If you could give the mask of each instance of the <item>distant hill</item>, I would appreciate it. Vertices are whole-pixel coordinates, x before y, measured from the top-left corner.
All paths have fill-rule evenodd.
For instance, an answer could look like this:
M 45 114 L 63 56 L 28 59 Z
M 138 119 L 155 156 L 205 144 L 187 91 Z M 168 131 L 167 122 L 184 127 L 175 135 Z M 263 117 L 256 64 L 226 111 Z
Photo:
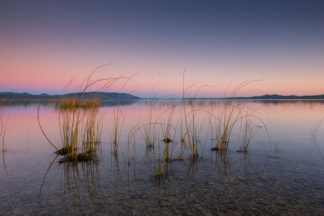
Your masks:
M 96 92 L 74 93 L 51 95 L 45 93 L 41 94 L 31 94 L 24 92 L 25 93 L 5 92 L 0 92 L 0 100 L 2 101 L 4 100 L 8 102 L 25 102 L 29 103 L 36 102 L 54 102 L 60 99 L 69 98 L 78 98 L 87 99 L 98 98 L 103 103 L 119 101 L 123 102 L 128 101 L 132 101 L 142 99 L 142 98 L 129 94 L 125 93 L 109 92 Z M 303 96 L 289 95 L 287 96 L 275 94 L 267 94 L 261 96 L 243 97 L 239 97 L 217 98 L 220 99 L 239 99 L 262 100 L 315 100 L 324 99 L 324 95 L 315 95 Z
M 317 95 L 301 96 L 291 95 L 285 96 L 276 94 L 272 94 L 272 95 L 267 94 L 265 95 L 260 96 L 244 97 L 238 97 L 226 98 L 229 99 L 248 99 L 265 100 L 294 100 L 292 99 L 313 100 L 324 99 L 324 95 Z
M 59 97 L 68 98 L 70 98 L 81 97 L 85 99 L 99 98 L 99 99 L 103 101 L 112 100 L 137 100 L 142 98 L 129 94 L 125 93 L 107 92 L 87 92 L 85 93 L 73 93 L 65 94 Z
M 104 103 L 106 102 L 117 101 L 126 101 L 135 100 L 142 99 L 138 97 L 130 94 L 125 93 L 107 92 L 94 92 L 76 93 L 72 93 L 59 95 L 54 95 L 44 94 L 46 93 L 36 95 L 27 93 L 4 92 L 0 92 L 0 100 L 4 100 L 8 102 L 54 102 L 60 99 L 69 98 L 79 98 L 86 99 L 99 98 L 100 101 Z

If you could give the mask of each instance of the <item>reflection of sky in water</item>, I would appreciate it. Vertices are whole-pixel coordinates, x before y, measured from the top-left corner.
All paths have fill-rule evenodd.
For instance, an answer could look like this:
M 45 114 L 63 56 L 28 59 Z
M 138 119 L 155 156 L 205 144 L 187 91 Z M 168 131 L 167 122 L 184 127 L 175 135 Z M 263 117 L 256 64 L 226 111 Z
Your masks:
M 275 142 L 288 142 L 289 144 L 281 144 L 281 147 L 290 148 L 289 146 L 299 149 L 308 149 L 313 147 L 305 144 L 310 142 L 312 131 L 317 122 L 324 116 L 323 108 L 324 104 L 320 103 L 281 103 L 277 104 L 247 103 L 250 109 L 250 114 L 260 117 L 267 126 L 271 139 Z M 46 144 L 46 141 L 42 135 L 37 122 L 37 106 L 30 106 L 28 107 L 7 107 L 5 112 L 8 119 L 6 143 L 9 147 L 9 150 L 23 150 L 36 148 L 40 151 L 47 151 L 50 146 Z M 121 141 L 126 142 L 129 133 L 135 126 L 148 120 L 150 110 L 150 106 L 143 103 L 140 103 L 122 107 L 121 112 L 123 117 Z M 57 111 L 51 108 L 42 107 L 40 110 L 40 120 L 48 136 L 59 146 L 60 142 L 60 138 Z M 197 124 L 201 128 L 201 134 L 210 134 L 209 118 L 210 116 L 207 112 L 214 112 L 217 116 L 222 108 L 212 107 L 206 101 L 203 106 L 198 106 L 194 109 L 198 110 L 195 116 Z M 103 141 L 109 143 L 110 132 L 113 126 L 113 107 L 101 107 L 99 115 L 103 122 Z M 153 111 L 153 119 L 157 123 L 156 128 L 159 137 L 162 137 L 160 123 L 165 123 L 170 111 L 170 106 L 160 105 L 157 102 Z M 176 111 L 172 118 L 173 132 L 176 127 L 177 129 L 176 133 L 179 133 L 179 128 L 183 110 L 182 106 L 177 106 Z M 255 142 L 265 142 L 267 138 L 264 130 L 259 130 L 256 136 Z M 142 130 L 138 130 L 137 142 L 140 143 Z M 234 131 L 233 142 L 237 141 L 237 131 Z M 320 139 L 322 133 L 318 133 Z M 252 148 L 258 145 L 251 145 Z M 187 108 L 187 113 L 191 110 Z M 257 125 L 262 125 L 259 121 Z
M 223 155 L 208 151 L 212 145 L 208 125 L 208 116 L 204 110 L 212 111 L 208 102 L 203 106 L 197 106 L 197 125 L 202 127 L 201 136 L 200 155 L 197 163 L 192 163 L 189 159 L 189 148 L 184 161 L 176 161 L 169 167 L 167 178 L 159 183 L 153 178 L 158 164 L 158 149 L 163 150 L 161 127 L 157 127 L 158 135 L 155 149 L 146 152 L 141 130 L 137 133 L 136 144 L 131 146 L 131 155 L 135 157 L 130 166 L 127 165 L 127 147 L 128 131 L 142 121 L 146 121 L 150 107 L 140 103 L 121 107 L 124 119 L 118 158 L 114 158 L 110 153 L 111 148 L 109 138 L 112 122 L 113 107 L 102 107 L 99 111 L 104 123 L 102 149 L 99 163 L 73 165 L 54 162 L 46 175 L 44 183 L 41 187 L 46 171 L 55 157 L 54 152 L 41 133 L 37 121 L 37 106 L 21 107 L 6 107 L 5 113 L 8 118 L 7 128 L 5 160 L 6 169 L 0 165 L 0 202 L 0 213 L 34 214 L 36 213 L 53 214 L 53 209 L 57 209 L 56 214 L 83 212 L 89 214 L 96 212 L 115 214 L 129 214 L 136 212 L 149 212 L 157 214 L 168 206 L 167 214 L 194 213 L 202 212 L 209 213 L 216 211 L 230 214 L 242 211 L 243 206 L 249 214 L 258 214 L 271 211 L 279 214 L 296 212 L 306 214 L 313 211 L 320 213 L 323 209 L 323 174 L 323 156 L 319 150 L 324 151 L 323 138 L 324 125 L 320 130 L 318 138 L 320 144 L 314 145 L 311 138 L 312 130 L 315 125 L 323 116 L 324 103 L 247 103 L 253 115 L 258 115 L 267 124 L 271 140 L 271 151 L 267 135 L 264 130 L 259 131 L 252 141 L 247 155 L 237 153 L 239 132 L 234 129 L 229 154 Z M 57 111 L 51 108 L 41 107 L 40 116 L 42 124 L 49 137 L 59 146 L 60 142 Z M 154 118 L 158 118 L 157 122 L 165 122 L 168 115 L 169 106 L 157 104 L 153 112 Z M 179 106 L 172 119 L 175 128 L 181 119 L 182 107 Z M 174 155 L 178 155 L 180 142 L 176 141 L 174 145 Z M 215 201 L 223 205 L 215 205 Z M 176 134 L 175 140 L 180 140 Z M 220 111 L 214 108 L 215 113 Z

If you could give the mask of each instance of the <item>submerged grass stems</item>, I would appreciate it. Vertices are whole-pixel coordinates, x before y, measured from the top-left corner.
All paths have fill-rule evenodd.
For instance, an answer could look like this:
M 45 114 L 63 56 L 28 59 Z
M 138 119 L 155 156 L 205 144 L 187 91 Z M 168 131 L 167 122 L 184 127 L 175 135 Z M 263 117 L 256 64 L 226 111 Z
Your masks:
M 180 135 L 180 139 L 181 143 L 185 143 L 185 142 L 186 138 L 185 140 L 186 135 L 184 125 L 184 121 L 182 117 L 180 120 L 179 127 Z
M 161 124 L 161 128 L 163 136 L 163 154 L 161 159 L 161 155 L 160 146 L 159 144 L 158 155 L 158 165 L 155 172 L 155 177 L 159 177 L 164 176 L 167 169 L 168 163 L 171 163 L 176 160 L 182 160 L 182 156 L 181 152 L 179 158 L 174 158 L 173 156 L 175 133 L 176 130 L 172 127 L 172 122 L 176 108 L 176 104 L 171 104 L 171 106 L 169 110 L 167 115 L 166 122 Z M 171 130 L 174 129 L 174 133 L 172 137 L 171 133 Z M 170 150 L 170 146 L 171 144 L 171 148 Z
M 257 131 L 258 127 L 254 125 L 252 120 L 251 117 L 252 116 L 246 115 L 242 118 L 241 125 L 241 134 L 242 132 L 240 143 L 240 149 L 236 151 L 238 152 L 242 152 L 244 153 L 248 151 L 248 147 L 251 142 L 252 138 L 253 138 Z
M 319 119 L 321 120 L 317 122 L 313 128 L 312 133 L 312 138 L 314 143 L 317 143 L 318 136 L 319 130 L 324 120 L 324 118 L 321 118 L 323 119 Z
M 163 140 L 161 140 L 165 143 L 168 143 L 173 142 L 173 139 L 171 139 L 172 120 L 175 112 L 176 106 L 177 105 L 172 104 L 168 113 L 168 115 L 165 123 L 163 124 L 161 124 L 161 128 L 163 136 Z
M 320 129 L 323 123 L 324 119 L 324 117 L 318 121 L 313 128 L 312 133 L 312 137 L 313 143 L 316 147 L 318 151 L 322 157 L 323 159 L 324 157 L 324 155 L 321 149 L 319 144 L 320 144 L 318 140 L 319 132 Z
M 124 117 L 119 105 L 118 104 L 114 106 L 113 111 L 113 119 L 111 133 L 112 138 L 113 152 L 114 156 L 118 157 L 118 150 L 120 139 Z
M 130 163 L 130 146 L 135 147 L 136 138 L 138 132 L 143 136 L 146 147 L 146 152 L 155 155 L 156 150 L 158 154 L 158 158 L 154 159 L 155 177 L 159 177 L 163 176 L 166 172 L 167 164 L 175 160 L 180 160 L 179 158 L 175 159 L 172 157 L 173 151 L 173 147 L 172 143 L 174 142 L 175 132 L 176 131 L 172 126 L 172 122 L 175 111 L 176 106 L 172 105 L 171 107 L 164 111 L 153 121 L 153 115 L 150 109 L 149 114 L 148 121 L 146 122 L 143 121 L 134 126 L 129 132 L 128 137 L 128 163 Z M 163 142 L 162 153 L 160 147 L 161 147 L 160 142 L 154 143 L 158 137 L 157 128 L 161 128 L 162 135 L 163 139 L 160 141 Z M 166 121 L 164 122 L 156 122 L 165 113 L 167 114 Z M 148 145 L 148 138 L 152 138 L 154 145 Z M 151 103 L 149 105 L 151 110 Z
M 263 130 L 268 138 L 271 147 L 271 139 L 270 134 L 268 130 L 268 128 L 265 122 L 258 116 L 254 114 L 254 115 L 249 114 L 249 110 L 247 109 L 246 113 L 243 117 L 242 121 L 244 126 L 243 125 L 243 129 L 241 127 L 241 130 L 243 130 L 242 136 L 241 143 L 241 148 L 237 151 L 240 152 L 247 152 L 248 150 L 248 146 L 250 145 L 251 141 L 255 135 L 259 130 Z
M 198 148 L 200 141 L 200 133 L 202 128 L 198 126 L 200 125 L 199 124 L 197 114 L 198 111 L 196 110 L 195 109 L 193 102 L 190 106 L 191 111 L 190 112 L 186 114 L 186 118 L 188 118 L 186 126 L 186 133 L 188 137 L 188 139 L 187 139 L 190 145 L 192 151 L 192 155 L 195 157 L 199 156 L 198 155 Z
M 144 102 L 150 106 L 146 119 L 144 118 L 146 120 L 142 120 L 143 136 L 147 147 L 154 147 L 156 136 L 156 122 L 154 119 L 153 113 L 156 103 L 153 99 L 148 102 Z
M 190 105 L 191 111 L 188 113 L 186 105 L 186 100 L 185 96 L 188 89 L 192 87 L 192 85 L 186 88 L 185 85 L 185 76 L 183 75 L 183 93 L 182 97 L 183 113 L 184 118 L 185 134 L 186 134 L 188 143 L 190 147 L 191 153 L 193 158 L 197 158 L 198 156 L 198 149 L 199 135 L 197 131 L 196 123 L 195 118 L 194 104 L 192 99 L 189 99 L 188 104 Z M 188 118 L 189 113 L 191 115 L 191 123 Z
M 2 148 L 2 152 L 6 151 L 5 150 L 5 140 L 6 128 L 5 121 L 3 113 L 3 106 L 1 102 L 0 104 L 0 136 Z
M 8 173 L 6 164 L 5 155 L 6 148 L 5 147 L 5 143 L 6 127 L 6 123 L 3 112 L 3 103 L 5 102 L 1 102 L 0 105 L 0 137 L 2 149 L 2 157 L 4 168 L 6 173 Z

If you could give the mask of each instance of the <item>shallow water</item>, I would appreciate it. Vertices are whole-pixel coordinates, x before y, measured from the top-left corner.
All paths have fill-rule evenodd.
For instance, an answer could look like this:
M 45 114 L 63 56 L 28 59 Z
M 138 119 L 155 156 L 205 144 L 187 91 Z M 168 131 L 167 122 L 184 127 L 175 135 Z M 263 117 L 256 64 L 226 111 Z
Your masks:
M 267 128 L 268 134 L 264 128 L 259 128 L 250 145 L 246 154 L 237 153 L 241 137 L 239 127 L 234 128 L 227 153 L 211 152 L 210 148 L 214 145 L 215 127 L 211 112 L 218 116 L 223 108 L 220 102 L 214 103 L 206 100 L 194 103 L 195 125 L 199 130 L 198 158 L 193 161 L 188 145 L 181 145 L 180 130 L 183 108 L 179 101 L 157 101 L 152 110 L 150 103 L 140 102 L 118 108 L 123 115 L 122 128 L 117 158 L 112 154 L 111 135 L 114 107 L 101 107 L 99 113 L 103 123 L 102 143 L 98 162 L 90 162 L 75 164 L 69 163 L 59 164 L 53 148 L 49 145 L 40 130 L 37 121 L 37 106 L 7 106 L 2 114 L 7 118 L 5 144 L 5 150 L 1 155 L 0 178 L 0 215 L 177 215 L 324 215 L 324 126 L 319 128 L 316 141 L 312 137 L 313 128 L 324 116 L 324 103 L 317 101 L 300 102 L 292 101 L 271 102 L 253 101 L 244 102 L 243 106 L 249 107 L 251 115 L 260 117 Z M 164 127 L 171 110 L 171 104 L 175 104 L 176 108 L 171 122 L 172 126 L 170 136 L 174 141 L 170 146 L 172 157 L 176 158 L 184 149 L 183 160 L 167 164 L 163 177 L 155 177 L 161 162 L 164 144 L 162 140 Z M 61 144 L 57 110 L 49 106 L 42 106 L 40 110 L 40 120 L 47 134 L 56 145 Z M 144 142 L 143 128 L 136 131 L 135 137 L 128 146 L 129 131 L 134 129 L 138 124 L 146 123 L 151 110 L 155 125 L 152 130 L 156 131 L 154 148 L 147 148 Z M 190 117 L 191 109 L 189 105 L 186 111 Z M 256 125 L 265 126 L 257 120 Z

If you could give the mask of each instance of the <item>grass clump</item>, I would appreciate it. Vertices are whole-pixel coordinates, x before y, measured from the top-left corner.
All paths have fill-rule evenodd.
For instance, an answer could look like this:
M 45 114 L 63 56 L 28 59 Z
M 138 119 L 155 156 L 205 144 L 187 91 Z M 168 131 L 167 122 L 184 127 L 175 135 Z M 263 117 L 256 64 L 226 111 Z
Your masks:
M 242 113 L 243 108 L 242 104 L 238 101 L 233 99 L 244 86 L 248 85 L 252 81 L 245 81 L 236 86 L 231 93 L 228 98 L 224 100 L 221 109 L 216 118 L 216 126 L 215 147 L 210 148 L 213 151 L 227 151 L 229 147 L 230 140 L 234 127 L 239 123 L 243 116 Z M 246 136 L 244 142 L 250 142 L 252 137 L 253 137 L 253 133 L 249 134 L 245 134 Z M 247 121 L 247 128 L 245 128 L 247 133 L 252 131 L 248 128 L 250 124 L 249 125 Z M 248 147 L 248 144 L 244 146 Z
M 242 115 L 240 122 L 241 120 L 240 135 L 241 133 L 240 140 L 240 148 L 236 151 L 240 153 L 244 153 L 248 152 L 248 148 L 253 138 L 259 130 L 264 130 L 271 144 L 271 140 L 270 135 L 268 131 L 267 126 L 263 120 L 261 118 L 254 114 L 255 115 L 250 114 L 250 111 L 247 107 L 244 115 Z
M 168 113 L 168 116 L 165 123 L 163 124 L 161 124 L 161 128 L 163 135 L 163 140 L 161 140 L 165 143 L 169 143 L 173 142 L 173 139 L 171 139 L 172 120 L 175 112 L 176 106 L 177 105 L 172 104 Z
M 210 150 L 217 151 L 227 151 L 233 129 L 240 118 L 240 105 L 232 101 L 225 101 L 218 117 L 216 117 L 216 129 L 215 142 L 215 146 Z
M 85 78 L 81 85 L 79 93 L 75 94 L 71 94 L 75 97 L 66 97 L 58 102 L 58 112 L 59 126 L 61 138 L 62 148 L 58 148 L 49 138 L 46 134 L 41 124 L 39 114 L 39 108 L 38 111 L 38 122 L 41 130 L 44 136 L 47 140 L 56 150 L 56 154 L 65 156 L 60 162 L 72 161 L 76 162 L 81 161 L 94 160 L 98 159 L 97 155 L 98 145 L 101 141 L 102 127 L 102 121 L 98 116 L 98 112 L 100 104 L 100 94 L 94 96 L 90 98 L 85 98 L 84 95 L 90 87 L 93 88 L 95 84 L 102 84 L 100 90 L 106 90 L 122 77 L 113 78 L 109 78 L 93 80 L 93 74 L 103 66 L 100 66 L 93 71 L 90 75 Z
M 95 106 L 91 108 L 81 108 L 77 106 L 71 107 L 58 110 L 59 116 L 59 126 L 61 138 L 62 148 L 58 148 L 49 140 L 41 126 L 40 121 L 39 122 L 41 128 L 43 133 L 47 139 L 56 150 L 56 154 L 65 156 L 60 162 L 71 161 L 79 161 L 92 160 L 96 158 L 94 155 L 97 153 L 98 145 L 101 141 L 102 127 L 102 123 L 98 116 L 98 111 L 99 107 Z M 74 102 L 71 102 L 72 105 Z
M 87 152 L 83 153 L 78 153 L 68 154 L 59 160 L 59 163 L 70 162 L 75 162 L 92 161 L 96 161 L 98 159 L 96 154 L 93 152 Z
M 237 152 L 244 153 L 245 153 L 248 151 L 248 147 L 251 142 L 252 139 L 256 133 L 258 128 L 254 125 L 250 116 L 244 116 L 242 120 L 242 127 L 241 129 L 242 133 L 240 145 L 239 151 L 238 149 Z
M 88 99 L 72 98 L 64 98 L 60 100 L 59 100 L 57 104 L 57 107 L 62 110 L 80 108 L 85 109 L 98 108 L 100 105 L 99 98 Z

